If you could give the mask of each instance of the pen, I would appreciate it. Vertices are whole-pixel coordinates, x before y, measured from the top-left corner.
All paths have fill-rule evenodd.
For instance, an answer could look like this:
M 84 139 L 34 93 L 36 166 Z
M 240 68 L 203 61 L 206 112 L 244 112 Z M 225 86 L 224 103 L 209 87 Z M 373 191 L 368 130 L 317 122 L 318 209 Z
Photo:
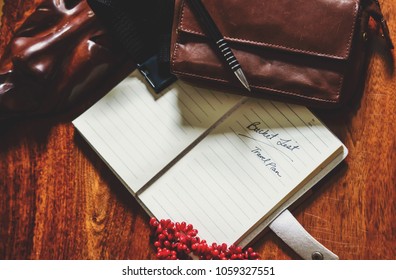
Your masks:
M 189 3 L 199 22 L 211 40 L 213 41 L 220 52 L 220 55 L 225 61 L 245 88 L 250 91 L 250 87 L 239 63 L 224 38 L 206 9 L 201 1 L 202 0 L 188 0 Z

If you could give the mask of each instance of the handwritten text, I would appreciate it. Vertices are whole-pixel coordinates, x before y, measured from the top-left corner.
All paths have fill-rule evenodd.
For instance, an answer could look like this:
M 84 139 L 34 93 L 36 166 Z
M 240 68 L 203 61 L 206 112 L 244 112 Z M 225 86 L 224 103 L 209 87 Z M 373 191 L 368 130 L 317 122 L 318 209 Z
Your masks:
M 280 171 L 278 170 L 276 162 L 275 162 L 269 157 L 263 154 L 262 149 L 256 146 L 255 149 L 254 149 L 250 151 L 258 157 L 265 165 L 265 166 L 269 168 L 269 170 L 279 177 L 282 177 Z
M 296 142 L 291 139 L 281 138 L 279 134 L 280 133 L 275 133 L 271 131 L 268 129 L 262 129 L 260 126 L 261 122 L 254 122 L 252 123 L 246 127 L 248 130 L 253 131 L 262 137 L 268 140 L 275 140 L 276 142 L 275 144 L 281 147 L 293 152 L 296 150 L 300 149 L 300 147 L 297 142 Z

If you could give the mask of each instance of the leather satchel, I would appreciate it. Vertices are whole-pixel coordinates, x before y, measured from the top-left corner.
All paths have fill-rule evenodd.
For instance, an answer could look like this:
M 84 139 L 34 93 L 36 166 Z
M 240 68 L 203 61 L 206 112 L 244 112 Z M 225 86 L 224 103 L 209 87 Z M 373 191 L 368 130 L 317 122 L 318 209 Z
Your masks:
M 366 66 L 369 55 L 368 32 L 369 20 L 372 16 L 382 27 L 383 34 L 389 47 L 393 47 L 386 24 L 377 1 L 365 0 L 276 0 L 201 0 L 237 58 L 246 76 L 252 90 L 251 93 L 244 89 L 227 65 L 221 59 L 216 49 L 203 30 L 189 6 L 189 1 L 176 0 L 175 5 L 171 49 L 171 70 L 178 78 L 216 88 L 232 89 L 241 94 L 257 97 L 262 97 L 303 104 L 309 106 L 334 107 L 344 104 L 362 89 L 364 84 Z

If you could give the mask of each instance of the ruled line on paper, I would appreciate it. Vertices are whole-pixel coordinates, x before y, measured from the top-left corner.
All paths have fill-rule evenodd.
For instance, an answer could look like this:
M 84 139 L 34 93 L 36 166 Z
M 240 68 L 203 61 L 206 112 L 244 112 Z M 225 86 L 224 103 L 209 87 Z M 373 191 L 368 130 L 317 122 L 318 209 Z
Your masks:
M 205 226 L 205 231 L 210 230 L 212 235 L 202 235 L 203 238 L 216 242 L 223 240 L 224 236 L 214 224 L 220 224 L 235 225 L 235 233 L 229 228 L 229 242 L 234 242 L 251 231 L 253 227 L 268 216 L 283 201 L 295 193 L 296 189 L 301 187 L 305 177 L 311 178 L 314 171 L 336 151 L 336 146 L 342 144 L 333 137 L 327 140 L 334 143 L 333 148 L 325 149 L 322 153 L 311 158 L 301 149 L 316 150 L 310 145 L 321 144 L 319 140 L 309 141 L 301 135 L 299 119 L 295 118 L 294 113 L 285 107 L 275 108 L 273 104 L 262 101 L 249 101 L 243 104 L 204 138 L 196 146 L 165 173 L 152 185 L 140 194 L 140 198 L 152 208 L 156 208 L 147 197 L 152 193 L 177 179 L 178 183 L 177 195 L 184 198 L 183 205 L 188 204 L 194 207 L 195 211 L 202 212 L 201 220 L 194 219 L 197 228 Z M 257 119 L 273 132 L 267 135 L 261 130 L 262 135 L 270 138 L 275 149 L 263 146 L 261 154 L 253 153 L 251 145 L 256 141 L 252 139 L 241 140 L 240 133 L 248 135 L 247 126 Z M 282 110 L 283 117 L 277 120 L 279 128 L 275 129 L 270 123 L 263 123 L 272 114 L 271 110 Z M 298 139 L 298 144 L 301 150 L 293 146 L 287 146 L 284 141 L 278 139 L 294 139 Z M 229 207 L 224 208 L 224 203 L 216 203 L 212 200 L 206 201 L 207 196 L 212 197 L 222 197 Z M 289 153 L 296 160 L 290 161 L 283 153 Z M 300 164 L 303 159 L 314 162 L 307 165 Z M 196 193 L 202 191 L 205 197 Z M 212 202 L 210 207 L 206 204 Z M 213 211 L 212 215 L 207 211 Z M 263 105 L 267 112 L 262 109 Z M 221 211 L 222 215 L 216 214 Z M 270 117 L 276 118 L 274 114 Z M 308 115 L 312 116 L 308 110 Z
M 202 113 L 207 117 L 209 116 L 206 110 L 205 111 L 197 101 L 196 98 L 192 98 L 192 97 L 188 91 L 186 90 L 184 86 L 182 86 L 179 82 L 177 85 L 193 103 L 193 104 L 198 107 L 201 112 Z
M 207 212 L 207 208 L 203 207 L 201 207 L 200 203 L 204 202 L 206 200 L 199 200 L 198 201 L 196 197 L 192 197 L 190 192 L 189 191 L 183 193 L 190 198 L 189 201 L 195 204 L 196 208 L 198 208 L 204 216 L 206 221 L 210 221 L 215 228 L 228 238 L 228 234 L 226 230 L 223 226 L 220 226 L 220 224 L 218 220 L 217 221 L 213 219 L 214 213 L 210 214 Z M 222 220 L 222 224 L 224 225 L 224 224 L 228 225 L 229 229 L 233 230 L 234 231 L 232 227 L 225 219 L 217 212 L 216 214 L 220 216 L 220 220 Z M 179 178 L 174 178 L 175 182 L 177 183 L 179 187 L 188 186 L 187 184 L 183 184 L 177 179 Z M 178 194 L 180 194 L 184 192 L 178 192 Z
M 255 141 L 256 142 L 263 144 L 275 150 L 280 153 L 291 162 L 294 162 L 294 160 L 284 152 L 278 149 L 275 145 L 270 142 L 265 142 L 262 140 L 260 140 L 249 135 L 249 132 L 246 127 L 242 125 L 238 120 L 237 123 L 242 130 L 246 133 L 244 134 L 240 133 L 242 132 L 237 133 L 231 126 L 230 128 L 235 134 L 241 136 L 239 137 L 244 137 Z
M 301 130 L 297 128 L 300 127 L 298 123 L 297 125 L 297 120 L 300 120 L 303 128 L 307 128 L 312 132 L 314 136 L 316 136 L 314 139 L 320 140 L 321 144 L 322 144 L 327 148 L 329 148 L 327 141 L 323 141 L 322 137 L 317 134 L 313 131 L 311 126 L 305 121 L 304 122 L 303 117 L 307 115 L 307 113 L 308 109 L 301 106 L 297 106 L 293 109 L 287 104 L 283 104 L 281 106 L 286 107 L 294 114 L 290 116 L 288 116 L 293 118 L 293 125 L 308 142 L 311 143 L 312 147 L 320 154 L 322 151 L 322 147 L 318 147 L 317 145 L 318 143 L 315 144 L 311 142 L 310 137 L 307 137 L 306 134 L 301 131 Z M 310 119 L 315 120 L 320 123 L 321 127 L 324 127 L 316 117 Z M 274 105 L 279 112 L 283 112 L 285 110 L 280 110 L 274 103 Z M 300 112 L 298 115 L 294 110 L 299 110 Z
M 82 119 L 91 124 L 90 130 L 95 130 L 96 134 L 86 137 L 87 141 L 92 144 L 104 160 L 110 166 L 124 166 L 119 170 L 115 170 L 118 176 L 135 194 L 149 182 L 180 154 L 224 115 L 240 101 L 241 97 L 235 96 L 231 98 L 222 92 L 215 95 L 209 91 L 185 85 L 180 80 L 168 88 L 166 93 L 160 96 L 153 95 L 148 89 L 139 73 L 135 71 L 115 88 L 73 122 L 77 129 L 84 135 L 87 126 L 82 125 Z M 105 143 L 96 139 L 106 134 L 111 138 L 111 143 Z M 111 150 L 106 146 L 111 144 Z M 106 122 L 106 126 L 100 125 Z
M 223 102 L 219 99 L 218 99 L 217 95 L 213 90 L 209 90 L 210 94 L 221 104 L 223 104 Z M 225 94 L 225 97 L 228 98 L 228 96 L 229 95 Z
M 172 192 L 172 194 L 176 197 L 177 197 L 179 204 L 178 206 L 182 205 L 184 206 L 183 210 L 188 212 L 198 221 L 199 225 L 200 228 L 206 230 L 206 231 L 213 240 L 215 238 L 212 233 L 212 230 L 208 230 L 207 226 L 210 224 L 206 221 L 203 221 L 202 218 L 202 213 L 196 213 L 190 209 L 190 204 L 187 204 L 185 200 L 181 198 L 179 193 L 177 192 Z
M 128 90 L 129 89 L 135 93 L 137 98 L 141 101 L 140 102 L 144 104 L 142 107 L 146 110 L 150 110 L 150 114 L 154 115 L 159 122 L 165 127 L 169 130 L 173 129 L 175 127 L 171 126 L 168 126 L 170 125 L 161 118 L 165 114 L 171 117 L 172 117 L 172 121 L 175 123 L 179 123 L 179 120 L 174 118 L 173 115 L 168 112 L 170 111 L 166 111 L 166 106 L 161 107 L 159 111 L 158 106 L 157 108 L 153 108 L 150 103 L 148 103 L 146 99 L 144 99 L 140 93 L 135 90 L 132 86 L 128 86 Z M 182 134 L 187 134 L 186 130 L 185 130 L 184 126 L 179 126 L 181 131 L 184 133 Z M 126 100 L 129 104 L 129 106 L 137 106 L 130 102 L 130 100 L 126 98 Z M 179 134 L 175 133 L 173 135 L 178 141 L 182 141 L 177 137 L 178 135 Z M 124 98 L 126 94 L 125 91 L 122 91 Z M 132 117 L 130 113 L 130 117 L 133 118 L 133 115 Z
M 216 111 L 216 107 L 213 101 L 211 102 L 209 102 L 207 98 L 203 95 L 202 96 L 202 91 L 206 91 L 204 90 L 197 90 L 197 88 L 193 87 L 189 87 L 196 92 L 194 93 L 197 94 L 205 101 L 208 106 L 210 106 L 213 111 Z
M 192 218 L 195 227 L 200 230 L 200 235 L 202 229 L 206 232 L 217 232 L 216 236 L 221 235 L 221 240 L 231 240 L 237 237 L 239 229 L 245 227 L 245 223 L 241 222 L 247 219 L 243 216 L 238 218 L 233 215 L 235 213 L 227 213 L 221 210 L 216 203 L 212 203 L 206 198 L 217 194 L 210 192 L 205 192 L 201 195 L 196 194 L 203 190 L 199 186 L 199 180 L 195 180 L 197 176 L 191 176 L 195 179 L 188 180 L 185 176 L 181 175 L 176 178 L 172 177 L 161 185 L 158 189 L 162 194 L 156 196 L 156 201 L 151 201 L 153 196 L 148 193 L 145 195 L 141 194 L 140 197 L 145 204 L 153 206 L 152 203 L 156 205 L 154 208 L 160 210 L 159 208 L 170 208 L 174 209 L 178 206 L 176 215 L 173 211 L 171 216 L 177 221 L 184 217 L 183 221 L 188 221 L 192 223 Z M 155 211 L 159 217 L 164 217 L 161 211 Z M 214 236 L 205 236 L 212 242 Z M 232 206 L 240 204 L 237 200 Z
M 79 118 L 73 122 L 90 144 L 123 182 L 137 197 L 147 210 L 158 218 L 168 218 L 193 224 L 208 241 L 234 243 L 270 214 L 283 201 L 295 193 L 296 189 L 328 160 L 342 144 L 306 109 L 292 105 L 243 98 L 210 90 L 205 90 L 177 81 L 164 95 L 156 96 L 149 91 L 140 76 L 134 73 Z M 264 137 L 262 144 L 258 141 L 260 137 Z
M 185 178 L 188 182 L 190 186 L 192 186 L 196 192 L 197 193 L 197 197 L 200 197 L 200 200 L 203 201 L 207 200 L 208 198 L 203 196 L 201 192 L 197 187 L 194 182 L 193 182 L 184 174 L 183 174 Z M 217 213 L 228 227 L 230 230 L 235 231 L 235 230 L 232 225 L 225 217 L 222 213 L 222 211 L 217 211 Z M 214 222 L 211 218 L 211 213 L 210 215 L 207 211 L 207 208 L 201 208 L 203 213 L 205 213 L 207 217 L 209 217 L 212 222 Z M 190 192 L 185 193 L 192 199 Z M 219 228 L 224 234 L 225 235 L 226 235 L 223 228 Z M 208 210 L 217 210 L 219 209 L 214 209 L 212 208 Z M 207 204 L 209 205 L 209 207 L 214 205 Z M 217 223 L 216 226 L 218 227 Z
M 123 164 L 128 167 L 128 170 L 132 171 L 131 163 L 134 163 L 133 167 L 140 170 L 134 170 L 133 174 L 137 179 L 137 172 L 144 172 L 144 170 L 139 164 L 136 158 L 136 154 L 132 154 L 129 149 L 125 148 L 131 144 L 131 140 L 124 135 L 124 131 L 123 127 L 117 126 L 112 126 L 112 121 L 105 111 L 101 108 L 98 108 L 98 112 L 102 115 L 100 119 L 95 113 L 94 116 L 93 123 L 95 123 L 101 128 L 100 133 L 101 134 L 97 133 L 97 135 L 107 135 L 107 137 L 112 139 L 112 141 L 106 142 L 106 145 L 111 148 L 112 151 L 116 154 L 118 159 L 120 160 L 124 159 Z M 119 133 L 120 137 L 115 138 L 115 134 L 110 132 L 115 132 L 112 130 L 108 130 L 110 125 L 115 131 Z M 124 155 L 127 155 L 127 158 L 123 157 L 121 159 L 120 154 L 116 151 L 122 151 Z M 144 154 L 139 153 L 140 157 L 144 158 Z M 91 125 L 91 129 L 94 127 Z M 103 124 L 106 123 L 106 126 Z
M 302 141 L 311 145 L 306 147 L 306 145 L 298 147 L 301 152 L 305 152 L 306 156 L 309 156 L 312 161 L 316 161 L 318 156 L 322 152 L 323 148 L 328 149 L 328 147 L 318 147 L 317 144 L 318 144 L 317 140 L 323 141 L 316 135 L 311 133 L 307 136 L 308 132 L 302 132 L 301 128 L 307 129 L 306 124 L 296 124 L 298 118 L 295 118 L 294 114 L 286 113 L 290 109 L 290 105 L 287 106 L 281 103 L 277 103 L 277 105 L 273 102 L 270 102 L 270 104 L 259 103 L 261 108 L 268 116 L 268 117 L 278 124 L 276 125 L 283 130 L 283 133 L 290 136 L 290 133 L 294 133 L 292 138 L 295 138 L 296 142 Z M 261 121 L 266 125 L 264 127 L 277 131 L 272 125 L 265 121 L 261 117 Z M 305 108 L 301 108 L 301 112 L 300 116 L 309 113 L 310 116 L 314 116 Z M 274 109 L 280 113 L 280 117 L 275 117 L 270 111 Z M 301 154 L 298 158 L 303 165 L 306 165 L 306 163 L 300 159 L 304 158 Z M 287 121 L 285 124 L 279 123 L 283 119 Z M 288 124 L 292 125 L 290 127 L 284 126 Z M 295 106 L 298 110 L 301 106 Z M 261 114 L 259 114 L 253 110 L 257 116 Z M 282 106 L 282 110 L 279 108 L 277 106 Z M 295 130 L 290 129 L 294 126 Z M 285 110 L 286 107 L 288 110 Z
M 239 136 L 238 137 L 242 140 L 241 141 L 248 149 L 252 150 L 252 147 L 249 146 L 246 140 L 247 139 L 242 139 L 242 137 L 245 138 L 252 140 L 255 142 L 266 145 L 267 146 L 274 150 L 275 151 L 270 151 L 269 152 L 267 148 L 266 151 L 269 155 L 269 156 L 273 157 L 274 153 L 278 153 L 291 162 L 288 166 L 295 170 L 297 173 L 298 171 L 295 164 L 293 164 L 294 161 L 287 155 L 282 151 L 278 149 L 271 143 L 267 143 L 252 137 L 248 135 L 242 134 L 241 132 L 237 132 L 235 129 L 230 127 L 234 134 Z M 247 128 L 238 121 L 235 122 L 239 125 L 240 130 L 241 129 L 248 134 Z M 285 174 L 289 179 L 293 176 L 285 172 Z M 284 185 L 286 184 L 286 183 L 282 181 L 278 181 Z
M 286 129 L 273 117 L 271 113 L 270 113 L 264 108 L 263 108 L 265 112 L 269 115 L 272 120 L 277 123 L 278 126 L 276 130 L 263 119 L 263 117 L 259 116 L 259 115 L 253 108 L 252 111 L 261 122 L 264 123 L 265 127 L 271 130 L 276 131 L 279 129 L 281 129 L 289 136 L 290 136 Z M 294 160 L 282 151 L 278 149 L 273 145 L 269 145 L 274 148 L 280 152 L 293 162 Z M 244 117 L 249 120 L 250 124 L 254 122 L 250 120 L 249 119 L 245 114 Z M 301 163 L 305 165 L 305 164 L 302 160 Z M 263 143 L 266 143 L 262 141 L 260 141 Z M 300 160 L 300 158 L 296 158 L 299 160 Z M 246 129 L 245 130 L 246 132 Z
M 159 192 L 160 196 L 152 196 L 152 197 L 158 206 L 159 205 L 162 209 L 164 211 L 165 215 L 161 216 L 165 219 L 171 219 L 176 222 L 180 220 L 185 222 L 186 218 L 183 214 L 184 212 L 182 208 L 181 210 L 178 204 L 175 208 L 174 202 L 169 198 L 167 193 L 162 189 L 160 189 Z M 160 201 L 159 198 L 165 198 L 165 203 L 163 203 L 163 200 Z M 173 210 L 174 211 L 169 211 L 169 206 L 171 206 Z M 172 212 L 176 212 L 177 216 L 173 216 Z
M 227 186 L 231 186 L 234 191 L 239 194 L 239 196 L 234 198 L 235 203 L 237 203 L 240 198 L 242 198 L 245 205 L 250 208 L 254 211 L 257 211 L 257 209 L 253 207 L 251 203 L 247 197 L 246 197 L 244 192 L 241 192 L 241 190 L 233 184 L 233 182 L 229 180 L 229 179 L 223 172 L 223 170 L 219 169 L 219 167 L 211 162 L 208 158 L 206 154 L 204 154 L 202 155 L 206 158 L 206 162 L 207 166 L 211 166 L 214 170 L 216 170 L 219 175 L 222 175 L 222 178 L 224 178 L 224 180 Z M 215 181 L 217 184 L 221 184 L 221 182 L 219 182 L 218 178 L 213 177 Z
M 151 198 L 162 211 L 163 213 L 158 219 L 166 219 L 170 219 L 174 221 L 177 220 L 176 216 L 174 216 L 172 211 L 167 211 L 169 210 L 166 210 L 170 208 L 168 207 L 173 205 L 168 203 L 166 204 L 162 204 L 157 198 L 157 196 L 153 195 L 152 194 Z M 183 221 L 185 218 L 183 218 L 180 212 L 175 209 L 175 211 L 182 217 Z M 161 192 L 162 198 L 163 196 L 166 200 L 167 199 L 164 193 Z
M 253 203 L 252 199 L 256 202 L 255 205 L 262 206 L 263 206 L 263 202 L 252 192 L 250 186 L 244 183 L 240 178 L 242 174 L 240 173 L 236 174 L 232 172 L 228 172 L 232 174 L 226 175 L 224 175 L 228 177 L 228 182 L 230 182 L 238 192 L 243 189 L 245 198 L 247 193 L 249 195 L 249 199 L 247 199 L 247 203 L 251 205 Z M 213 154 L 213 155 L 223 164 L 217 167 L 217 169 L 222 171 L 222 173 L 226 170 L 235 170 L 230 167 L 227 163 L 217 152 L 213 151 L 212 147 L 209 147 Z M 230 180 L 231 175 L 234 180 Z M 255 210 L 259 209 L 260 208 L 255 208 Z M 228 162 L 232 162 L 234 161 L 230 161 Z M 208 154 L 205 155 L 208 156 Z
M 180 109 L 177 104 L 174 103 L 173 100 L 169 100 L 172 99 L 167 97 L 169 96 L 163 96 L 165 97 L 161 97 L 170 105 L 170 110 L 180 110 Z M 183 126 L 180 127 L 184 127 L 186 123 L 187 124 L 189 128 L 193 128 L 193 125 L 185 115 L 186 114 L 183 114 L 180 116 L 183 121 Z M 178 120 L 172 119 L 176 122 Z M 186 135 L 189 132 L 185 132 Z M 169 113 L 169 111 L 165 111 L 168 113 Z M 185 131 L 184 128 L 183 131 Z
M 276 193 L 279 191 L 273 186 L 272 180 L 268 180 L 267 176 L 262 176 L 262 181 L 257 181 L 257 178 L 253 178 L 252 174 L 257 173 L 263 172 L 257 168 L 259 166 L 252 161 L 248 160 L 247 156 L 250 154 L 246 153 L 247 150 L 242 151 L 242 147 L 246 147 L 249 151 L 251 149 L 245 141 L 241 141 L 243 145 L 235 140 L 239 137 L 240 133 L 238 133 L 231 127 L 228 129 L 234 133 L 232 134 L 224 134 L 224 138 L 233 148 L 232 153 L 229 148 L 226 151 L 230 158 L 234 159 L 239 168 L 246 177 L 250 179 L 252 183 L 250 183 L 256 186 L 256 188 L 254 191 L 250 191 L 254 197 L 258 196 L 260 192 L 264 195 L 269 199 L 271 199 L 271 195 L 270 195 L 264 190 L 263 185 L 268 187 Z M 219 147 L 225 147 L 224 143 L 221 144 L 219 139 L 215 139 L 217 142 Z M 276 180 L 284 186 L 286 186 L 284 182 L 279 178 L 275 177 Z M 246 186 L 245 190 L 246 189 L 250 189 L 248 184 L 240 182 L 242 186 Z M 234 139 L 230 138 L 233 134 Z M 240 162 L 245 163 L 241 166 Z M 238 120 L 236 122 L 240 124 Z
M 322 153 L 320 149 L 318 149 L 318 147 L 312 143 L 310 139 L 296 127 L 295 123 L 290 120 L 290 116 L 286 116 L 284 111 L 281 111 L 275 104 L 271 102 L 278 112 L 294 127 L 311 145 L 317 152 L 317 153 L 321 154 Z M 312 157 L 308 152 L 307 154 L 312 158 Z
M 227 164 L 231 163 L 229 162 L 236 163 L 237 167 L 237 169 L 241 170 L 246 175 L 252 179 L 249 173 L 245 171 L 242 165 L 238 164 L 241 158 L 236 159 L 234 156 L 229 157 L 233 160 L 229 160 L 225 161 L 222 157 L 220 157 L 218 153 L 214 151 L 212 147 L 210 145 L 209 149 L 213 152 L 213 155 L 217 157 L 222 163 L 225 168 L 223 169 L 231 169 L 231 167 Z M 239 186 L 243 186 L 245 191 L 249 191 L 248 192 L 251 196 L 257 203 L 258 204 L 262 206 L 263 202 L 258 198 L 257 194 L 251 191 L 251 189 L 250 184 L 247 184 L 242 181 L 240 177 L 242 172 L 238 173 L 238 176 L 235 176 L 235 181 Z M 230 155 L 228 151 L 225 149 L 222 150 L 229 155 Z M 252 180 L 252 183 L 257 185 L 259 183 Z M 270 198 L 267 193 L 264 192 L 264 196 L 265 194 L 270 200 Z M 219 146 L 219 148 L 223 148 L 225 146 Z
M 118 114 L 121 112 L 116 113 L 114 110 L 113 121 L 118 120 L 118 124 L 123 123 L 127 129 L 123 131 L 118 135 L 122 136 L 122 135 L 130 140 L 130 136 L 133 135 L 134 139 L 138 139 L 141 144 L 144 148 L 145 149 L 139 149 L 138 148 L 137 153 L 141 155 L 141 159 L 147 157 L 147 152 L 151 154 L 151 157 L 155 157 L 156 153 L 151 149 L 147 142 L 149 141 L 144 141 L 143 137 L 140 133 L 135 133 L 135 127 L 131 125 L 131 124 L 130 120 L 128 123 L 129 118 L 122 117 Z M 124 111 L 124 113 L 129 114 L 128 110 L 120 103 L 119 103 L 121 107 Z M 118 102 L 118 100 L 115 101 Z
M 323 127 L 323 125 L 319 120 L 315 118 L 311 118 L 311 120 L 309 121 L 307 121 L 302 118 L 302 114 L 295 111 L 299 110 L 297 111 L 302 111 L 303 109 L 304 108 L 300 107 L 293 108 L 289 105 L 287 103 L 287 105 L 289 108 L 294 114 L 296 118 L 300 119 L 302 123 L 310 129 L 318 138 L 322 143 L 324 145 L 327 147 L 329 147 L 328 143 L 323 139 L 323 135 L 321 136 L 317 134 L 321 132 L 315 132 L 313 128 L 314 127 L 315 127 L 310 121 L 316 122 L 322 127 Z M 307 110 L 305 107 L 304 109 Z
M 124 123 L 129 130 L 129 134 L 126 134 L 125 131 L 116 134 L 120 136 L 120 137 L 124 136 L 130 139 L 139 139 L 139 144 L 145 146 L 144 152 L 147 156 L 147 152 L 151 154 L 152 157 L 156 157 L 158 150 L 153 149 L 154 146 L 152 142 L 156 139 L 150 135 L 150 131 L 147 131 L 143 125 L 143 124 L 135 120 L 128 109 L 124 104 L 119 101 L 117 97 L 115 97 L 114 100 L 123 110 L 126 115 L 123 117 L 118 110 L 113 109 L 112 121 L 114 122 L 116 118 L 120 122 L 113 126 L 114 128 L 118 127 L 120 123 Z M 165 151 L 160 144 L 156 146 L 163 152 Z M 138 153 L 140 153 L 144 150 L 139 148 Z M 145 133 L 136 133 L 137 130 Z M 107 102 L 106 101 L 106 106 L 111 107 Z M 133 104 L 131 108 L 135 108 Z
M 240 147 L 238 147 L 236 143 L 234 143 L 226 134 L 225 136 L 228 142 L 234 147 L 235 151 L 239 151 L 238 152 L 240 156 L 244 156 L 243 152 L 241 151 Z M 266 177 L 263 177 L 263 178 L 273 190 L 274 192 L 278 192 L 278 190 L 272 186 Z M 256 172 L 260 172 L 260 171 L 257 167 L 257 166 L 250 162 L 249 161 L 249 166 L 255 170 Z M 245 147 L 250 148 L 244 141 L 240 141 L 244 144 Z M 233 131 L 235 135 L 240 135 L 234 132 L 236 131 Z M 282 180 L 281 183 L 283 184 Z M 266 194 L 267 196 L 269 195 L 267 194 Z M 230 129 L 232 130 L 231 127 Z
M 233 209 L 238 208 L 237 210 L 241 213 L 243 213 L 246 218 L 249 218 L 249 216 L 246 212 L 244 207 L 241 207 L 239 203 L 239 199 L 237 200 L 233 200 L 236 198 L 231 197 L 229 193 L 225 187 L 217 182 L 215 180 L 211 174 L 209 173 L 207 173 L 208 175 L 211 179 L 216 185 L 219 189 L 223 195 L 219 198 L 224 200 L 225 196 L 230 200 L 227 201 L 232 203 L 228 205 L 233 205 Z M 205 169 L 200 162 L 196 159 L 195 160 L 200 167 L 201 167 L 201 171 L 204 171 Z M 233 212 L 231 212 L 229 207 L 227 207 L 229 213 L 231 214 Z M 202 182 L 202 178 L 201 181 L 201 183 L 206 184 L 209 182 Z
M 135 104 L 131 104 L 131 109 L 133 105 L 133 114 L 128 110 L 123 109 L 128 112 L 129 118 L 128 117 L 129 122 L 133 122 L 134 124 L 133 134 L 138 134 L 143 136 L 145 142 L 151 142 L 150 149 L 154 148 L 155 151 L 158 147 L 158 150 L 153 152 L 155 153 L 161 152 L 162 154 L 166 154 L 169 149 L 173 149 L 175 145 L 175 136 L 179 134 L 179 130 L 175 130 L 170 136 L 168 130 L 173 128 L 174 126 L 172 122 L 167 122 L 170 124 L 163 125 L 163 120 L 155 117 L 147 111 L 151 106 L 148 104 L 139 104 L 137 101 Z M 145 117 L 137 119 L 135 115 L 142 116 L 146 115 L 150 114 L 150 118 Z M 114 114 L 112 115 L 115 117 L 120 117 L 117 111 L 113 109 Z M 162 124 L 162 126 L 154 126 L 152 122 L 157 122 Z M 107 103 L 107 108 L 111 108 L 111 104 Z M 139 98 L 137 93 L 135 100 Z M 116 97 L 116 101 L 119 102 Z M 164 145 L 167 144 L 167 147 Z
M 215 182 L 217 185 L 222 191 L 222 196 L 217 196 L 215 197 L 216 203 L 218 203 L 222 205 L 223 209 L 225 209 L 229 215 L 232 215 L 232 212 L 230 208 L 230 202 L 235 205 L 231 206 L 234 208 L 236 207 L 239 208 L 239 211 L 244 214 L 246 218 L 249 218 L 247 214 L 245 213 L 244 208 L 242 208 L 238 205 L 238 201 L 234 201 L 232 197 L 230 197 L 228 193 L 222 186 L 217 184 L 217 182 Z M 203 181 L 202 177 L 198 176 L 193 177 L 197 180 L 194 184 L 194 185 L 196 189 L 199 181 L 200 188 L 202 188 L 206 189 L 205 193 L 210 193 L 209 185 L 208 187 L 206 182 Z M 193 175 L 196 171 L 192 170 L 192 168 L 189 164 L 189 168 Z M 239 220 L 235 217 L 234 216 L 234 221 L 239 223 L 240 225 L 240 220 Z M 199 162 L 195 162 L 202 168 L 203 171 L 202 164 L 201 166 Z M 210 199 L 211 195 L 207 195 L 207 199 Z M 225 200 L 226 196 L 228 199 L 226 204 Z
M 285 128 L 274 116 L 272 113 L 270 113 L 268 109 L 263 106 L 263 104 L 260 104 L 260 106 L 270 117 L 287 135 L 288 133 L 289 129 Z M 285 116 L 283 112 L 281 114 L 284 119 L 288 121 L 288 123 L 292 125 L 293 127 L 297 129 L 295 125 L 291 123 L 289 119 Z M 302 149 L 306 154 L 308 156 L 312 159 L 314 157 L 309 153 L 307 152 L 308 148 L 304 147 Z M 275 109 L 279 112 L 280 112 L 278 108 L 275 107 L 274 103 L 272 102 L 268 103 L 272 105 L 271 108 L 277 108 Z M 307 139 L 303 134 L 304 139 L 307 140 Z M 301 163 L 305 165 L 305 162 L 303 162 Z M 315 148 L 317 151 L 319 150 L 315 147 Z
M 119 158 L 118 154 L 114 151 L 112 146 L 104 139 L 103 138 L 101 134 L 97 133 L 97 131 L 92 127 L 91 123 L 87 122 L 84 123 L 91 129 L 91 131 L 97 139 L 100 139 L 101 143 L 102 144 L 107 148 L 113 152 L 118 158 L 124 167 L 136 178 L 137 178 L 137 176 L 134 171 L 135 170 L 129 169 L 131 168 L 127 165 L 125 163 L 121 158 Z M 99 143 L 95 143 L 96 145 Z

